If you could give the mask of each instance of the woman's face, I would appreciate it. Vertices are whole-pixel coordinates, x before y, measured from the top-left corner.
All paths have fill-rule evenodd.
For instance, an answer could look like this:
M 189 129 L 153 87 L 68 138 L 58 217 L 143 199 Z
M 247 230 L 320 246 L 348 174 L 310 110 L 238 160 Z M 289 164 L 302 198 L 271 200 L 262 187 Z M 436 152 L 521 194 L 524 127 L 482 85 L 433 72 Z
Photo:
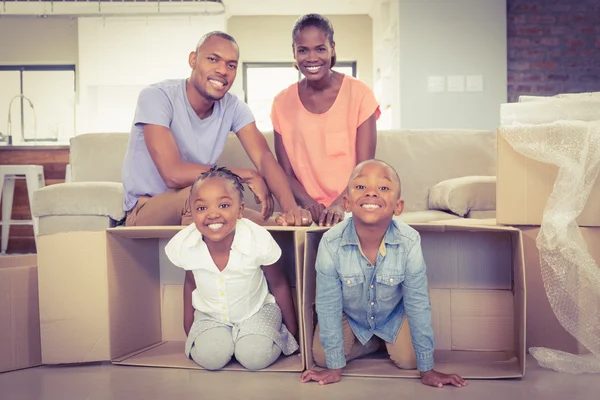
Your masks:
M 319 80 L 328 74 L 331 67 L 331 60 L 335 53 L 335 43 L 331 42 L 325 32 L 316 27 L 306 27 L 299 31 L 295 36 L 293 45 L 294 57 L 301 73 L 305 76 L 307 80 Z

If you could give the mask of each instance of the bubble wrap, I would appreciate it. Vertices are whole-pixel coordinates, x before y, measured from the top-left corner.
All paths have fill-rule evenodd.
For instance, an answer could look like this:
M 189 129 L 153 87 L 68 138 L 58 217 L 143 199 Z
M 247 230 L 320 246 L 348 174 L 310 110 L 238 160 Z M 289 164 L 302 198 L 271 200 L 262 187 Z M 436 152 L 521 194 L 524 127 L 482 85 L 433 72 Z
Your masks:
M 519 96 L 519 102 L 523 102 L 540 101 L 558 99 L 568 99 L 593 100 L 600 101 L 600 92 L 585 92 L 583 93 L 573 93 L 559 94 L 551 97 L 547 96 L 535 96 L 523 95 Z
M 503 124 L 498 131 L 516 151 L 530 158 L 546 163 L 557 165 L 560 169 L 553 190 L 547 202 L 536 243 L 539 250 L 542 279 L 552 310 L 563 327 L 590 351 L 590 355 L 582 356 L 544 348 L 529 348 L 530 352 L 543 367 L 569 373 L 600 373 L 600 269 L 588 252 L 576 220 L 583 209 L 600 170 L 600 102 L 578 101 L 565 102 L 561 100 L 548 102 L 514 103 L 503 105 L 501 109 Z

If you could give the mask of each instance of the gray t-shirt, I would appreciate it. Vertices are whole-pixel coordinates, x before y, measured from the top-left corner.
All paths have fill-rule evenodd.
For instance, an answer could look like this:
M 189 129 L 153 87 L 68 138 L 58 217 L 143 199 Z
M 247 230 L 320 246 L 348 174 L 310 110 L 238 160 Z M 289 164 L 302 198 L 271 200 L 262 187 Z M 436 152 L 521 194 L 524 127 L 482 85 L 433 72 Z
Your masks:
M 122 171 L 125 195 L 123 207 L 125 211 L 132 210 L 140 196 L 155 196 L 168 190 L 148 152 L 143 136 L 143 124 L 151 124 L 167 127 L 172 131 L 182 161 L 205 165 L 215 165 L 222 152 L 229 132 L 236 132 L 255 120 L 249 106 L 235 96 L 228 93 L 220 100 L 215 102 L 212 115 L 204 119 L 200 119 L 191 106 L 186 94 L 186 79 L 166 80 L 146 87 L 140 93 Z

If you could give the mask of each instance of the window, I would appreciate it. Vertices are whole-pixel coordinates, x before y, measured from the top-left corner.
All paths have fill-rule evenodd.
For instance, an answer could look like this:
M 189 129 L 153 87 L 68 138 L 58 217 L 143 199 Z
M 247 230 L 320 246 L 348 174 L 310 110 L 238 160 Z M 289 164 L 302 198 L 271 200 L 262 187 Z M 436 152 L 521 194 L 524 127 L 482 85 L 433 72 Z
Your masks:
M 0 130 L 3 142 L 7 142 L 7 135 L 11 136 L 13 145 L 31 142 L 66 142 L 75 134 L 75 65 L 58 65 L 56 66 L 0 66 Z
M 270 118 L 271 107 L 274 97 L 282 90 L 294 83 L 299 81 L 302 77 L 301 73 L 295 69 L 292 63 L 243 63 L 243 72 L 244 92 L 245 100 L 251 109 L 254 115 L 258 129 L 262 131 L 270 131 L 273 129 Z M 350 76 L 357 77 L 356 70 L 356 62 L 338 62 L 333 69 Z

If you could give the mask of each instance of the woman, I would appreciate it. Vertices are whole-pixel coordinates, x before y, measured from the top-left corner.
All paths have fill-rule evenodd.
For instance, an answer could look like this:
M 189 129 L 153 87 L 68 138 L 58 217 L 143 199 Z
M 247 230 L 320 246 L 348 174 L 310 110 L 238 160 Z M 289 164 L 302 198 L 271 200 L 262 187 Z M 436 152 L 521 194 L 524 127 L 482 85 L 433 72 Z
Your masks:
M 275 148 L 278 160 L 289 178 L 291 187 L 298 203 L 311 212 L 314 221 L 321 226 L 333 226 L 344 218 L 344 211 L 342 202 L 346 184 L 354 167 L 362 161 L 374 158 L 376 146 L 376 121 L 380 114 L 378 103 L 371 89 L 361 81 L 332 70 L 336 60 L 333 26 L 327 18 L 317 14 L 309 14 L 298 19 L 293 30 L 293 50 L 296 66 L 304 76 L 302 80 L 279 93 L 274 100 L 271 117 L 275 133 Z

